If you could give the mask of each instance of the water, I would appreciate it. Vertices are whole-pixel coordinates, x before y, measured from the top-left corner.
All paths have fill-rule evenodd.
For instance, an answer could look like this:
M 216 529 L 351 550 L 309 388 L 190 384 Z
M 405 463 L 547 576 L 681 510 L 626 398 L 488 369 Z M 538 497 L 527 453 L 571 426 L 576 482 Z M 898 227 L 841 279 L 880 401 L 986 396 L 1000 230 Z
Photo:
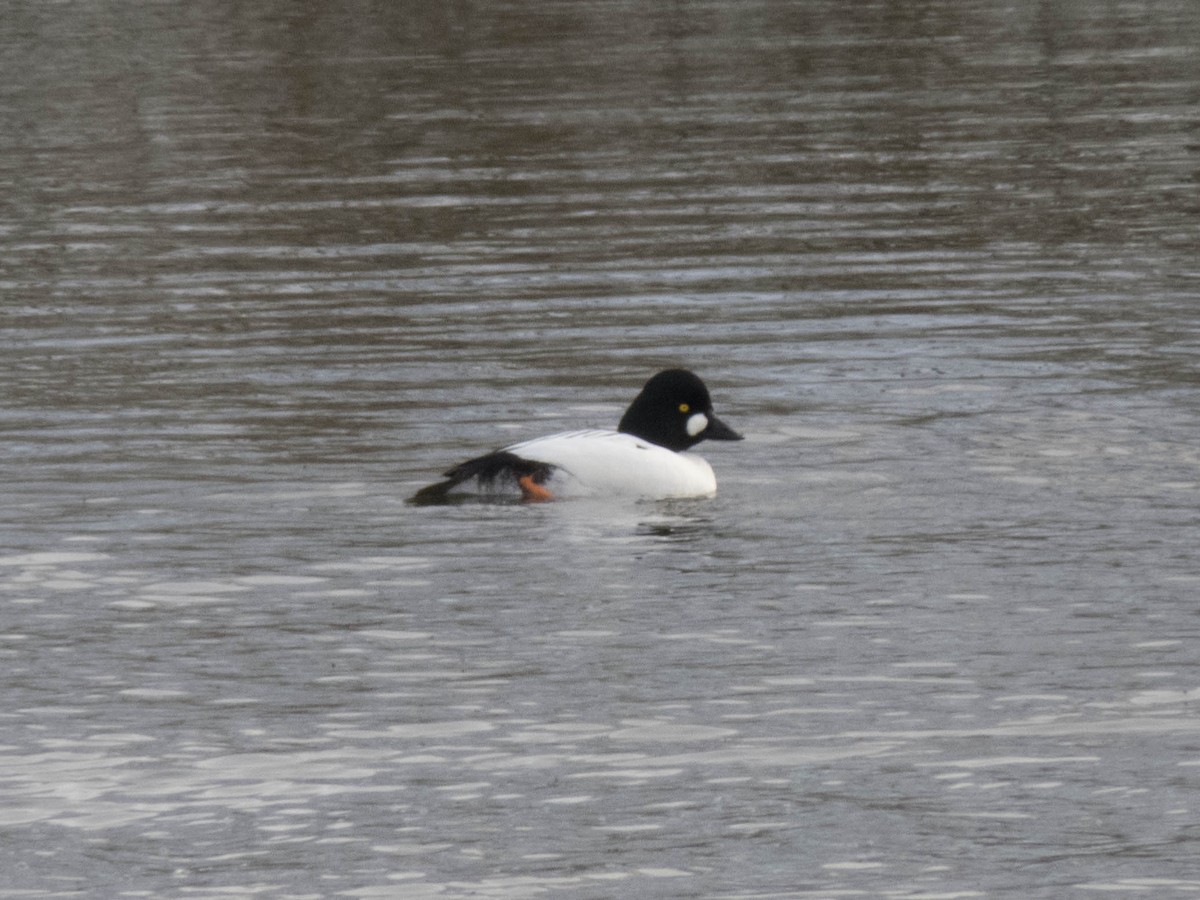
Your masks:
M 187 4 L 7 4 L 0 19 L 0 322 L 0 693 L 0 897 L 1052 897 L 1200 895 L 1200 662 L 1197 658 L 1200 268 L 1196 265 L 1200 17 L 1189 2 L 799 3 Z M 446 467 L 482 449 L 561 428 L 610 425 L 653 370 L 680 363 L 702 373 L 725 420 L 748 440 L 702 447 L 721 485 L 711 502 L 417 508 L 404 499 Z

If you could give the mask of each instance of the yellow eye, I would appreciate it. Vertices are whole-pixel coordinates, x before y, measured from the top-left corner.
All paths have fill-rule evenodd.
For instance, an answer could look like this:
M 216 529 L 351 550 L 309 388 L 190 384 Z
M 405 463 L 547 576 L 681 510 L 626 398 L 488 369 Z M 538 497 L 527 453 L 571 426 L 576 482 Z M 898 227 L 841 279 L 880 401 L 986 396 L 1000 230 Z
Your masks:
M 685 414 L 689 412 L 690 408 L 689 404 L 685 403 L 681 403 L 678 408 L 680 412 Z

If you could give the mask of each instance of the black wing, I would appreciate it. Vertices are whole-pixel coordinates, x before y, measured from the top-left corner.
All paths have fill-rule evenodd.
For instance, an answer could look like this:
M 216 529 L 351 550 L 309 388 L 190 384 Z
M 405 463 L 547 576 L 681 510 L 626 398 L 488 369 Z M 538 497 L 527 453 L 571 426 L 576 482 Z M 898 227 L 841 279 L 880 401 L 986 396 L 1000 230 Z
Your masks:
M 536 485 L 544 484 L 554 469 L 553 465 L 522 458 L 508 451 L 501 450 L 469 460 L 445 472 L 445 480 L 422 488 L 411 498 L 411 502 L 418 504 L 433 504 L 445 502 L 451 489 L 476 477 L 482 487 L 487 488 L 495 484 L 498 479 L 516 481 L 529 476 Z

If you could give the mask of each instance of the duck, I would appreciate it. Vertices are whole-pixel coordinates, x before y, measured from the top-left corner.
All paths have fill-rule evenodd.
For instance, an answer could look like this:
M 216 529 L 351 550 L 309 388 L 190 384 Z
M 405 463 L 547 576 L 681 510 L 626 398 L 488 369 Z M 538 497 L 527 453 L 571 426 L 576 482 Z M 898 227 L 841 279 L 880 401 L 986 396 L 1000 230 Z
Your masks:
M 702 379 L 688 369 L 662 370 L 649 379 L 628 407 L 615 430 L 586 429 L 561 432 L 512 444 L 460 463 L 444 473 L 443 480 L 422 488 L 410 500 L 417 505 L 437 504 L 468 498 L 510 498 L 532 503 L 579 497 L 626 497 L 640 499 L 703 498 L 716 494 L 716 477 L 707 460 L 686 451 L 702 441 L 741 441 L 743 437 L 715 416 L 709 392 Z

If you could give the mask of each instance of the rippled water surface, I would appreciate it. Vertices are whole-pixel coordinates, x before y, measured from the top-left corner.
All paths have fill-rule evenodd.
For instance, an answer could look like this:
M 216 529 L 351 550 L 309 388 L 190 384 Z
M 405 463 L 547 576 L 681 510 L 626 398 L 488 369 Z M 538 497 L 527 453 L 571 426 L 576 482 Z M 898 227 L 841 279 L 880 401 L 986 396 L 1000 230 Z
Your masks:
M 1200 264 L 1200 14 L 1192 0 L 999 2 L 415 3 L 12 3 L 0 27 L 0 897 L 727 898 L 1200 896 Z M 455 461 L 515 439 L 578 426 L 611 426 L 648 375 L 672 364 L 696 368 L 744 443 L 701 445 L 721 484 L 711 501 L 414 507 L 404 500 Z

